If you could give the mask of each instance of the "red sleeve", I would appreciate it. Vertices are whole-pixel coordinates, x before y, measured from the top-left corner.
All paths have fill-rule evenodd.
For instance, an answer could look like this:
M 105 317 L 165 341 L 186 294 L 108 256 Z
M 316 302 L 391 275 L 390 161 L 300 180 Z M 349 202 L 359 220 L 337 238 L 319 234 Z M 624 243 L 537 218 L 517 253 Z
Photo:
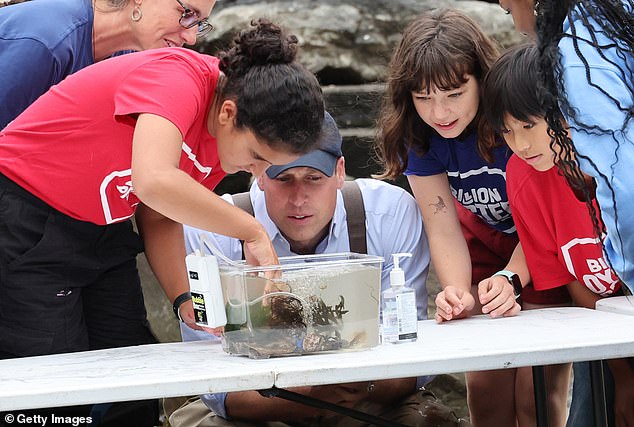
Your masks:
M 177 50 L 171 54 L 163 55 L 141 64 L 126 75 L 121 81 L 114 94 L 115 116 L 117 120 L 124 121 L 142 113 L 148 113 L 158 115 L 168 120 L 177 126 L 183 136 L 185 135 L 201 112 L 207 112 L 209 99 L 215 89 L 219 72 L 216 58 L 192 52 L 197 56 L 190 54 L 183 54 Z
M 559 252 L 556 238 L 553 234 L 547 211 L 539 207 L 544 206 L 543 194 L 549 189 L 540 185 L 537 174 L 532 174 L 532 168 L 513 154 L 507 165 L 507 191 L 513 217 L 531 276 L 534 288 L 538 290 L 544 290 L 566 285 L 576 279 L 561 262 L 558 256 Z

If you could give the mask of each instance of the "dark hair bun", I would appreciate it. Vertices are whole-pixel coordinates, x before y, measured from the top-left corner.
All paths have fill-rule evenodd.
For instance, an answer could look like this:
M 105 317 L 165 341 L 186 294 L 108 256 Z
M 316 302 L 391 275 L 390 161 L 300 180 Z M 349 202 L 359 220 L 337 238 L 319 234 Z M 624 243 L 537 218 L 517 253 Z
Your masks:
M 288 64 L 293 62 L 296 56 L 298 39 L 293 35 L 287 35 L 282 28 L 263 18 L 251 21 L 251 29 L 241 31 L 234 39 L 234 46 L 229 50 L 219 54 L 220 62 L 220 69 L 230 78 L 235 75 L 244 75 L 250 67 L 278 64 Z
M 302 155 L 316 146 L 321 129 L 324 113 L 324 103 L 321 88 L 315 76 L 295 60 L 298 47 L 298 38 L 287 34 L 283 29 L 267 20 L 252 21 L 250 30 L 240 32 L 234 41 L 234 45 L 230 50 L 219 55 L 221 71 L 227 76 L 219 96 L 224 100 L 228 99 L 236 103 L 237 113 L 234 124 L 238 129 L 250 129 L 258 139 L 277 149 Z

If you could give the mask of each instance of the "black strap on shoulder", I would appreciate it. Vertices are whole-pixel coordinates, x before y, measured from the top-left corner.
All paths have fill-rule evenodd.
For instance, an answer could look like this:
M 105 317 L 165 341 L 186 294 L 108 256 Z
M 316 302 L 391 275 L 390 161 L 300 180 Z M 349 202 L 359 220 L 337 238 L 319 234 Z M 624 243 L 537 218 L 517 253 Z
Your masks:
M 358 185 L 355 181 L 346 181 L 341 189 L 343 197 L 346 214 L 346 220 L 348 227 L 348 233 L 350 250 L 356 253 L 367 254 L 366 225 L 366 220 L 365 209 L 361 191 Z

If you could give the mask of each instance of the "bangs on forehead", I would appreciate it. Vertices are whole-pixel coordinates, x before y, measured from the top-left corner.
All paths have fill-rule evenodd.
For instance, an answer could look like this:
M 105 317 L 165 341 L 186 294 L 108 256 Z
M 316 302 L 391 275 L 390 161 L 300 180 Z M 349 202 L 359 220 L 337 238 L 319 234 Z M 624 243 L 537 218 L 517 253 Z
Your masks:
M 501 117 L 501 121 L 491 125 L 498 125 L 495 130 L 504 129 L 505 125 L 504 120 L 507 114 L 519 121 L 526 123 L 545 117 L 545 112 L 541 107 L 538 100 L 532 98 L 524 98 L 520 101 L 517 96 L 512 99 L 505 97 L 502 99 L 503 103 L 499 108 L 501 112 L 499 117 Z
M 473 74 L 472 60 L 466 57 L 462 54 L 433 46 L 427 46 L 427 49 L 423 49 L 417 59 L 418 64 L 413 68 L 416 72 L 412 82 L 412 91 L 417 92 L 425 92 L 429 93 L 431 89 L 436 88 L 440 90 L 453 90 L 458 88 L 468 81 L 467 74 Z
M 539 53 L 536 46 L 532 44 L 515 46 L 504 53 L 492 67 L 482 83 L 482 97 L 487 100 L 483 105 L 485 114 L 491 126 L 496 130 L 503 130 L 507 127 L 505 121 L 508 115 L 521 122 L 530 122 L 536 119 L 543 118 L 546 114 L 539 95 L 540 90 L 538 70 L 539 66 Z

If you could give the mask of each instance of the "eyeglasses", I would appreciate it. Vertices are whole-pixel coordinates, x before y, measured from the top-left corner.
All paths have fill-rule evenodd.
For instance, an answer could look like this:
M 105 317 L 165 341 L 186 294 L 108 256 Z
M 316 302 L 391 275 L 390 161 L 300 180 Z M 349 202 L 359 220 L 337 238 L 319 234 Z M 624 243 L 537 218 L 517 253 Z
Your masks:
M 189 29 L 197 25 L 197 31 L 196 36 L 200 37 L 208 33 L 213 29 L 213 25 L 208 22 L 207 18 L 203 19 L 199 19 L 198 14 L 183 3 L 179 0 L 176 0 L 183 9 L 184 10 L 179 20 L 180 25 L 184 28 Z

